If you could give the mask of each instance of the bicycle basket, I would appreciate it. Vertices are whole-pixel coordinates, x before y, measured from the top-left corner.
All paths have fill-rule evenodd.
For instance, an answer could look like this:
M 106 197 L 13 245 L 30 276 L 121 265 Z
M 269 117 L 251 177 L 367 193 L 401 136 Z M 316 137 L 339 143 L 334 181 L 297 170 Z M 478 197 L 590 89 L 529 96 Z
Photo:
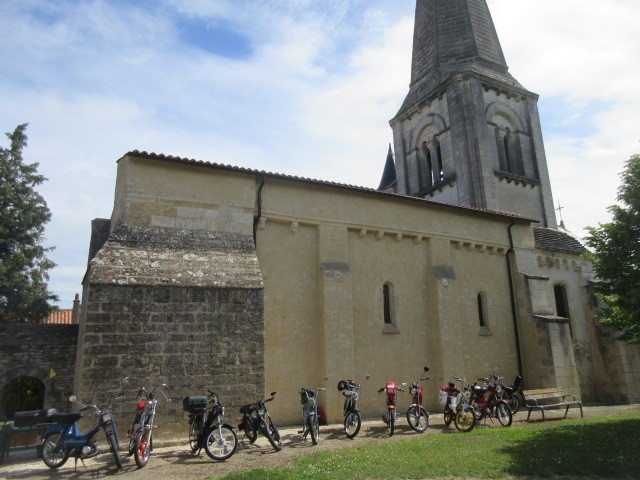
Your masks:
M 197 412 L 195 411 L 206 409 L 207 405 L 207 396 L 189 396 L 183 398 L 183 410 L 187 412 L 192 413 Z

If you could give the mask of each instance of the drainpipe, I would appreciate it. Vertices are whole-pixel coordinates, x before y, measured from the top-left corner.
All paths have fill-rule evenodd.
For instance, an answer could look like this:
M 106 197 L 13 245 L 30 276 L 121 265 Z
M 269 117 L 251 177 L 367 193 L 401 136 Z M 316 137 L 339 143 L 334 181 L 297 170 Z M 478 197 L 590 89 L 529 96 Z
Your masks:
M 265 179 L 264 175 L 260 175 L 260 184 L 258 189 L 257 198 L 257 214 L 255 218 L 254 217 L 253 232 L 254 246 L 258 247 L 257 246 L 257 231 L 259 222 L 261 218 L 262 212 L 262 190 L 265 183 Z
M 515 223 L 515 219 L 512 219 L 511 223 L 508 228 L 508 234 L 510 247 L 506 255 L 506 261 L 509 284 L 512 318 L 514 327 L 517 358 L 519 375 L 522 375 L 523 368 L 522 367 L 522 361 L 520 349 L 519 334 L 514 289 L 512 274 L 510 254 L 514 251 L 512 234 L 511 229 Z

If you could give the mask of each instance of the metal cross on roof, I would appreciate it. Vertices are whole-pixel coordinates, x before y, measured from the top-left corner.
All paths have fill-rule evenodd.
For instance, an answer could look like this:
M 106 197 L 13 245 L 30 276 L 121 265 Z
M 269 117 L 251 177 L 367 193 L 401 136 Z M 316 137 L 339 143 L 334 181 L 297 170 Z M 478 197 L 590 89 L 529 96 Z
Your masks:
M 559 199 L 558 201 L 558 206 L 555 210 L 559 212 L 560 220 L 560 224 L 563 225 L 564 225 L 563 219 L 562 216 L 562 210 L 566 207 L 561 206 Z

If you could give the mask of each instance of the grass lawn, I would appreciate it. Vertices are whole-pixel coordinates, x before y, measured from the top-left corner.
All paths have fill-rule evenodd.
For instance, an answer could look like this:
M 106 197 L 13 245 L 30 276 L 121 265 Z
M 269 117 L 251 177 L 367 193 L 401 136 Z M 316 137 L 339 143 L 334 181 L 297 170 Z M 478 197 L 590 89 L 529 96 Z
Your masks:
M 469 433 L 421 435 L 409 440 L 346 449 L 336 452 L 322 452 L 297 459 L 287 467 L 275 469 L 258 469 L 227 475 L 223 479 L 297 479 L 301 478 L 326 479 L 415 478 L 460 477 L 484 478 L 569 476 L 580 477 L 638 478 L 640 474 L 640 414 L 626 414 L 616 416 L 541 422 L 515 425 L 510 428 L 478 428 Z

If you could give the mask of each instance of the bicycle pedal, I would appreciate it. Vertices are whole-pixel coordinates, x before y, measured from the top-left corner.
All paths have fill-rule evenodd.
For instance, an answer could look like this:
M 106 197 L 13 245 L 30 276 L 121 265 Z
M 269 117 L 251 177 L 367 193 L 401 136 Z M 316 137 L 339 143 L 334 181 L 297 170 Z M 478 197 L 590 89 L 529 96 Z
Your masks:
M 299 429 L 298 434 L 303 434 L 306 432 L 304 430 L 300 430 Z

